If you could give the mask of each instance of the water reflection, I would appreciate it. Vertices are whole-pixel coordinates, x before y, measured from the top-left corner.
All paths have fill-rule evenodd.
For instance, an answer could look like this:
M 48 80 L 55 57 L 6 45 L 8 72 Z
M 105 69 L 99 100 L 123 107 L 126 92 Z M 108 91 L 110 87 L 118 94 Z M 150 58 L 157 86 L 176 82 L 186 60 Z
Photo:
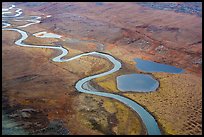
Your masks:
M 179 68 L 176 68 L 176 67 L 164 64 L 162 64 L 146 60 L 142 60 L 142 59 L 137 58 L 133 60 L 137 63 L 136 66 L 139 70 L 146 72 L 160 72 L 175 73 L 180 73 L 184 72 L 184 70 Z
M 146 92 L 154 91 L 158 88 L 159 84 L 157 80 L 153 79 L 150 75 L 144 74 L 130 74 L 126 75 L 122 75 L 117 77 L 117 86 L 120 91 L 129 91 Z

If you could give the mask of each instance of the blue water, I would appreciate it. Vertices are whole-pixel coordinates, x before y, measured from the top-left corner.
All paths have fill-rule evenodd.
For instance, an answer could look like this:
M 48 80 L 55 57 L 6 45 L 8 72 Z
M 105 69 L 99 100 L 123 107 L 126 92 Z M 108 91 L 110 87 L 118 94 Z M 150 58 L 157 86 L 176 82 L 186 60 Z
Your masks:
M 160 72 L 175 73 L 180 73 L 184 72 L 184 70 L 179 68 L 176 68 L 176 67 L 164 64 L 162 64 L 146 60 L 142 60 L 142 59 L 137 58 L 133 60 L 137 63 L 136 66 L 139 70 L 146 72 Z
M 117 71 L 122 67 L 121 63 L 112 56 L 104 53 L 94 52 L 84 53 L 80 54 L 68 59 L 64 59 L 62 58 L 68 54 L 68 50 L 64 48 L 61 46 L 44 46 L 30 45 L 23 43 L 24 40 L 28 38 L 27 32 L 19 29 L 13 28 L 5 28 L 1 30 L 17 31 L 21 34 L 21 38 L 16 41 L 15 42 L 16 45 L 26 47 L 39 48 L 43 48 L 56 49 L 61 51 L 62 53 L 52 59 L 55 62 L 66 62 L 79 58 L 83 56 L 92 55 L 102 57 L 107 59 L 114 64 L 114 66 L 111 70 L 95 75 L 89 76 L 79 80 L 76 84 L 75 87 L 79 92 L 87 93 L 88 94 L 92 94 L 105 97 L 111 98 L 119 101 L 123 103 L 134 110 L 141 118 L 147 130 L 148 135 L 160 135 L 161 133 L 158 125 L 157 122 L 151 114 L 145 109 L 141 106 L 135 102 L 123 96 L 118 95 L 110 93 L 105 93 L 104 91 L 100 91 L 89 89 L 84 88 L 84 86 L 87 87 L 87 82 L 93 79 L 111 74 Z M 4 118 L 3 122 L 4 127 L 1 129 L 5 132 L 2 134 L 11 134 L 15 133 L 22 134 L 26 134 L 23 130 L 19 129 L 19 131 L 15 131 L 9 127 L 13 127 L 15 128 L 16 123 L 14 122 L 10 124 L 10 120 L 9 122 L 4 116 L 2 119 Z M 24 27 L 25 27 L 29 26 L 28 25 L 27 23 Z M 41 22 L 35 22 L 35 24 L 39 23 Z M 10 125 L 6 125 L 7 122 Z M 16 17 L 16 14 L 15 16 L 12 17 Z
M 101 6 L 105 3 L 101 2 L 96 2 L 95 3 L 97 6 Z
M 154 91 L 158 88 L 159 84 L 157 80 L 153 79 L 150 75 L 144 74 L 128 74 L 126 75 L 122 75 L 117 77 L 117 88 L 121 91 L 130 91 L 143 92 L 147 92 Z

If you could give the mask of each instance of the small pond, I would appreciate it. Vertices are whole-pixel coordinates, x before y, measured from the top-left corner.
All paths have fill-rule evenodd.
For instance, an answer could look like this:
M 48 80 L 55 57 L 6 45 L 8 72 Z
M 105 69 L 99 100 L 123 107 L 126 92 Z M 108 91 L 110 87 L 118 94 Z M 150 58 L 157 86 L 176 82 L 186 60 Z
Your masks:
M 61 38 L 62 36 L 56 34 L 44 32 L 40 32 L 33 34 L 34 36 L 42 38 Z
M 144 60 L 137 58 L 133 60 L 137 63 L 136 66 L 138 69 L 144 72 L 160 72 L 175 73 L 180 73 L 184 72 L 184 70 L 176 67 L 164 64 L 158 63 L 152 61 Z
M 126 75 L 122 75 L 117 77 L 117 86 L 120 91 L 125 91 L 146 92 L 154 91 L 158 88 L 159 84 L 159 82 L 149 75 L 147 74 L 128 74 Z

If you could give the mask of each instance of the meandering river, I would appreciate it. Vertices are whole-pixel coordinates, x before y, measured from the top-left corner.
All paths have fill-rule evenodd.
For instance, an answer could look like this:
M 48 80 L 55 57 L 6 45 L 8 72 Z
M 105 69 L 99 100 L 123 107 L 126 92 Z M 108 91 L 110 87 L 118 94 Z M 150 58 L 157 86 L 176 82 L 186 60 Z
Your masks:
M 140 117 L 146 128 L 148 134 L 151 135 L 160 135 L 161 133 L 157 123 L 153 116 L 145 109 L 142 106 L 135 102 L 123 96 L 115 94 L 110 93 L 106 93 L 103 91 L 99 91 L 96 89 L 90 88 L 86 85 L 90 80 L 108 75 L 113 73 L 117 71 L 122 67 L 121 62 L 116 59 L 111 55 L 105 53 L 99 52 L 93 52 L 85 53 L 72 57 L 68 59 L 63 59 L 69 52 L 69 51 L 60 45 L 58 46 L 42 46 L 27 44 L 23 43 L 24 40 L 28 38 L 27 32 L 18 28 L 24 28 L 34 24 L 40 23 L 40 21 L 41 17 L 36 16 L 36 18 L 28 20 L 23 20 L 23 18 L 19 16 L 23 13 L 21 9 L 19 9 L 15 10 L 16 15 L 4 15 L 8 13 L 4 13 L 7 12 L 12 9 L 16 7 L 13 5 L 7 9 L 3 9 L 2 12 L 4 22 L 5 21 L 2 25 L 2 30 L 13 31 L 15 31 L 21 34 L 21 38 L 14 42 L 18 46 L 20 46 L 32 48 L 43 48 L 59 50 L 61 51 L 61 54 L 53 58 L 52 61 L 57 62 L 65 62 L 72 61 L 78 58 L 85 56 L 91 55 L 98 56 L 102 58 L 104 58 L 110 61 L 114 66 L 112 69 L 102 73 L 96 75 L 90 76 L 83 78 L 76 83 L 75 87 L 77 90 L 79 92 L 101 96 L 111 98 L 119 101 L 126 105 L 135 111 Z M 30 22 L 26 24 L 15 28 L 9 28 L 7 27 L 12 26 L 11 24 L 7 22 L 7 17 L 8 18 L 13 18 L 17 20 L 18 21 L 26 21 Z

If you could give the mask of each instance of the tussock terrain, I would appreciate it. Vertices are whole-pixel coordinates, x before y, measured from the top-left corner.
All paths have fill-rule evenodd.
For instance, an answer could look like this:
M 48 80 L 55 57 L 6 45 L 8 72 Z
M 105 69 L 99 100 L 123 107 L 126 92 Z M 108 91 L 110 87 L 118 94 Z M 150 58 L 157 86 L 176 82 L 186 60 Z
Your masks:
M 26 18 L 31 15 L 36 15 L 42 17 L 41 23 L 30 26 L 22 29 L 28 32 L 29 37 L 23 42 L 28 44 L 53 46 L 60 45 L 69 50 L 69 54 L 64 58 L 69 58 L 82 53 L 95 51 L 104 52 L 113 56 L 122 63 L 122 69 L 115 73 L 103 77 L 97 78 L 89 82 L 90 85 L 101 91 L 117 94 L 130 98 L 141 105 L 151 113 L 157 121 L 161 130 L 162 134 L 170 134 L 174 135 L 181 134 L 202 134 L 202 56 L 202 16 L 169 10 L 162 10 L 152 8 L 135 3 L 100 3 L 44 2 L 40 3 L 20 2 L 5 2 L 2 7 L 9 7 L 12 3 L 23 9 Z M 75 85 L 77 81 L 88 76 L 105 72 L 113 68 L 113 64 L 106 59 L 94 56 L 85 56 L 69 62 L 57 63 L 50 60 L 61 53 L 58 51 L 47 49 L 20 47 L 13 43 L 20 38 L 19 34 L 13 31 L 2 31 L 2 108 L 8 117 L 15 121 L 26 130 L 33 134 L 69 134 L 73 135 L 84 134 L 90 135 L 101 134 L 113 134 L 122 135 L 147 134 L 145 127 L 137 113 L 125 105 L 115 100 L 108 98 L 76 92 Z M 138 70 L 135 66 L 134 58 L 140 58 L 166 64 L 171 65 L 184 69 L 186 73 L 180 74 L 156 73 L 148 73 L 158 80 L 160 85 L 156 91 L 148 93 L 126 92 L 122 92 L 117 89 L 116 80 L 116 76 L 133 73 L 145 73 Z M 44 38 L 37 38 L 31 34 L 44 31 L 62 35 L 62 39 Z M 12 21 L 12 28 L 21 25 L 27 22 L 18 22 Z M 53 15 L 50 17 L 45 17 L 48 15 Z M 98 43 L 105 44 L 102 46 Z

